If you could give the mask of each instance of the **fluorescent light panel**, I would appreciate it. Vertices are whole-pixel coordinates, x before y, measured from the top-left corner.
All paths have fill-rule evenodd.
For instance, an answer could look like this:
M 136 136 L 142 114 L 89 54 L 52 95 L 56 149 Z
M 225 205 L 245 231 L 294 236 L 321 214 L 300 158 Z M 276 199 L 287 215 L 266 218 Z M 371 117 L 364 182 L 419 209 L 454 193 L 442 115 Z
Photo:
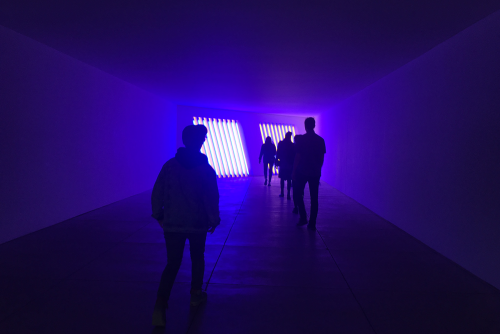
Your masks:
M 206 126 L 208 131 L 207 138 L 202 147 L 201 151 L 207 156 L 209 163 L 214 169 L 219 177 L 239 177 L 248 176 L 249 172 L 245 154 L 239 129 L 239 125 L 237 121 L 233 120 L 193 117 L 193 125 L 202 124 Z

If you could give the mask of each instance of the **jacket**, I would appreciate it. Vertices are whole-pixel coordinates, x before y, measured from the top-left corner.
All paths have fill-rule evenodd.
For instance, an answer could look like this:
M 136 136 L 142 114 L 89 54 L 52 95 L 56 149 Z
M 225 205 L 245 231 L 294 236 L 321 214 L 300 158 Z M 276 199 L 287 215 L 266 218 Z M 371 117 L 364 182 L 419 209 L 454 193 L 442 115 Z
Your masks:
M 215 227 L 220 224 L 219 211 L 219 196 L 216 173 L 208 163 L 207 157 L 201 153 L 183 147 L 178 149 L 176 156 L 164 164 L 156 180 L 151 197 L 152 209 L 152 217 L 163 222 L 164 232 L 206 233 L 210 227 Z

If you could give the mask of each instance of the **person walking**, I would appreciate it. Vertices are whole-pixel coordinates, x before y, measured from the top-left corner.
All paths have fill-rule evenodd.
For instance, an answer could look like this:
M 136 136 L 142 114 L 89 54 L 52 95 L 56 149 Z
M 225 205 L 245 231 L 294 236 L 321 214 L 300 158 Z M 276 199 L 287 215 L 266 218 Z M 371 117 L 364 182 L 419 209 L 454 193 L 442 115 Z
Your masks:
M 290 194 L 292 177 L 292 173 L 295 156 L 295 149 L 294 145 L 291 140 L 292 134 L 291 132 L 287 132 L 284 139 L 279 142 L 276 157 L 276 166 L 279 166 L 279 173 L 281 192 L 279 196 L 284 198 L 284 188 L 285 180 L 287 183 L 287 199 L 290 200 L 291 198 Z
M 296 153 L 292 175 L 293 181 L 293 192 L 294 200 L 299 209 L 300 219 L 297 225 L 300 226 L 307 224 L 309 230 L 316 230 L 316 222 L 318 211 L 318 199 L 319 185 L 321 174 L 321 169 L 324 162 L 324 155 L 326 152 L 325 140 L 314 132 L 315 124 L 315 119 L 311 117 L 305 119 L 305 126 L 306 134 L 295 136 Z M 308 224 L 307 218 L 303 197 L 306 183 L 308 183 L 309 187 L 311 202 L 311 212 Z
M 165 312 L 168 307 L 168 302 L 171 291 L 182 260 L 186 239 L 189 241 L 192 266 L 191 297 L 190 304 L 195 307 L 207 300 L 207 294 L 202 289 L 205 265 L 204 256 L 206 237 L 207 232 L 213 233 L 220 223 L 219 212 L 219 196 L 216 173 L 209 164 L 206 156 L 199 152 L 207 136 L 207 128 L 203 125 L 189 125 L 182 131 L 182 140 L 185 146 L 178 149 L 175 157 L 167 161 L 163 166 L 155 182 L 151 198 L 152 208 L 152 215 L 163 229 L 167 253 L 167 264 L 161 276 L 152 318 L 152 326 L 165 326 L 166 320 Z
M 272 170 L 275 162 L 276 148 L 275 144 L 272 141 L 271 137 L 268 136 L 265 141 L 265 142 L 261 147 L 259 158 L 259 165 L 261 162 L 262 158 L 264 158 L 264 173 L 265 181 L 264 185 L 271 186 L 271 181 L 273 172 Z M 268 167 L 269 169 L 269 183 L 267 177 Z

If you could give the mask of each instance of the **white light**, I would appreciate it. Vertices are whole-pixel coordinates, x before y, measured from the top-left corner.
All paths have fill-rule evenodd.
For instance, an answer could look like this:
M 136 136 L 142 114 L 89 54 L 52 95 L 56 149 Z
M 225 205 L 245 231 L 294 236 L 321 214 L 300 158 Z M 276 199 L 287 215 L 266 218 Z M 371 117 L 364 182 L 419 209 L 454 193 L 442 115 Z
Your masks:
M 234 154 L 234 158 L 236 162 L 236 166 L 238 171 L 239 176 L 245 176 L 244 166 L 243 165 L 241 159 L 241 155 L 239 151 L 239 144 L 237 141 L 237 136 L 236 132 L 234 128 L 234 121 L 228 119 L 227 124 L 227 125 L 231 141 Z
M 226 126 L 228 131 L 229 137 L 231 144 L 231 149 L 233 154 L 233 158 L 237 172 L 238 176 L 243 176 L 243 170 L 241 166 L 239 158 L 239 154 L 235 140 L 235 135 L 234 137 L 233 129 L 231 125 L 231 121 L 227 119 Z
M 245 166 L 246 174 L 247 175 L 249 175 L 248 164 L 247 166 L 245 152 L 243 148 L 242 142 L 242 138 L 239 131 L 239 125 L 237 121 L 235 123 L 235 127 L 237 132 L 237 136 L 239 144 L 239 149 L 242 155 L 242 158 Z
M 218 131 L 217 122 L 214 118 L 212 121 L 209 117 L 209 123 L 211 126 L 212 131 L 215 135 L 216 140 L 217 144 L 216 145 L 218 155 L 218 160 L 220 161 L 221 171 L 222 171 L 221 176 L 225 177 L 229 174 L 223 154 L 223 145 Z
M 222 120 L 222 125 L 224 132 L 225 140 L 227 144 L 227 150 L 229 155 L 229 159 L 231 163 L 231 167 L 233 172 L 233 176 L 239 176 L 238 173 L 237 164 L 235 158 L 235 153 L 233 150 L 233 144 L 231 140 L 228 127 L 225 119 Z
M 261 123 L 259 123 L 259 126 L 262 139 L 263 143 L 265 142 L 265 138 L 263 128 Z
M 209 163 L 214 169 L 218 177 L 237 177 L 248 176 L 249 172 L 245 154 L 239 129 L 239 125 L 237 121 L 233 120 L 202 118 L 193 117 L 193 125 L 204 124 L 208 131 L 207 137 L 201 149 L 202 153 L 206 154 Z M 263 132 L 260 133 L 263 137 Z
M 222 120 L 218 118 L 217 123 L 223 145 L 223 154 L 228 168 L 229 174 L 228 176 L 234 176 L 234 173 L 232 167 L 229 150 L 228 144 L 225 137 L 224 130 L 222 124 Z
M 212 157 L 213 166 L 215 170 L 217 175 L 220 176 L 221 174 L 219 163 L 217 160 L 217 156 L 215 152 L 215 148 L 214 146 L 212 132 L 208 131 L 207 136 L 207 140 L 209 148 L 210 153 Z M 203 118 L 203 123 L 206 127 L 209 131 L 209 126 L 208 126 L 206 118 Z

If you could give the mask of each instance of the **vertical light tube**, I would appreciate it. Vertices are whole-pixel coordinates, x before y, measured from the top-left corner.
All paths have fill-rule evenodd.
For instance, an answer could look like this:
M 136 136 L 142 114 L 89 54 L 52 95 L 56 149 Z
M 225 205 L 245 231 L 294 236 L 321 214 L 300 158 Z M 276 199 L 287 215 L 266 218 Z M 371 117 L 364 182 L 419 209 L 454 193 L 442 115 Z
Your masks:
M 249 174 L 248 166 L 246 160 L 245 152 L 243 148 L 241 135 L 239 129 L 239 124 L 237 121 L 235 125 L 237 131 L 239 144 L 240 145 L 240 149 L 242 153 L 243 160 L 245 165 L 246 175 L 250 175 Z
M 222 118 L 221 124 L 224 131 L 224 138 L 226 142 L 226 146 L 229 157 L 228 159 L 231 164 L 232 173 L 234 177 L 238 176 L 237 168 L 235 160 L 234 161 L 235 156 L 229 135 L 227 127 L 226 120 Z
M 275 125 L 271 124 L 271 131 L 273 140 L 275 147 L 277 144 L 277 140 L 278 140 L 276 132 Z
M 193 123 L 194 125 L 198 125 L 198 121 L 197 121 L 196 117 L 193 117 Z M 205 154 L 205 150 L 203 145 L 201 148 L 201 152 L 204 154 Z
M 233 136 L 234 134 L 234 139 L 235 145 L 238 155 L 239 164 L 241 167 L 242 176 L 246 176 L 246 172 L 244 164 L 244 155 L 241 151 L 238 139 L 239 136 L 237 132 L 236 127 L 237 126 L 234 121 L 235 120 L 231 120 L 230 127 L 231 125 Z
M 227 147 L 227 143 L 225 139 L 224 132 L 222 125 L 222 121 L 221 119 L 217 119 L 217 125 L 221 140 L 222 144 L 221 150 L 223 154 L 225 163 L 225 166 L 227 166 L 228 174 L 228 176 L 233 176 L 233 172 L 230 159 L 229 154 Z
M 284 137 L 283 135 L 282 126 L 283 125 L 277 124 L 277 128 L 279 135 L 279 140 L 282 141 Z
M 221 176 L 221 172 L 217 160 L 217 156 L 215 152 L 214 144 L 212 140 L 214 135 L 210 128 L 207 124 L 207 122 L 206 118 L 203 118 L 203 123 L 207 128 L 208 132 L 207 139 L 210 155 L 212 156 L 213 166 L 216 172 L 216 173 L 219 177 Z
M 231 142 L 231 147 L 233 152 L 233 156 L 235 163 L 235 167 L 239 176 L 243 176 L 243 171 L 240 164 L 239 158 L 239 154 L 235 140 L 233 132 L 233 129 L 231 125 L 231 121 L 227 120 L 226 124 L 229 136 L 229 138 Z
M 296 133 L 295 135 L 295 128 L 293 125 L 292 128 L 293 135 L 295 138 Z
M 278 142 L 277 140 L 278 140 L 276 128 L 276 125 L 272 124 L 270 124 L 271 132 L 272 130 L 273 140 L 276 149 L 276 146 Z M 274 164 L 273 166 L 273 173 L 276 174 L 277 172 L 276 166 Z
M 276 126 L 275 124 L 271 124 L 271 128 L 273 135 L 274 138 L 273 139 L 275 145 L 279 144 L 278 143 L 278 139 L 279 141 L 276 130 Z
M 227 168 L 223 159 L 223 156 L 221 152 L 222 148 L 220 137 L 217 130 L 216 121 L 215 119 L 210 119 L 209 117 L 209 124 L 213 133 L 214 133 L 215 140 L 215 144 L 217 156 L 218 159 L 222 177 L 226 177 L 227 175 Z
M 281 127 L 282 135 L 283 137 L 283 141 L 285 139 L 286 133 L 284 125 L 279 126 Z
M 263 129 L 262 124 L 263 123 L 259 123 L 259 126 L 262 139 L 263 143 L 265 142 L 265 138 Z
M 207 157 L 210 165 L 215 168 L 214 165 L 213 157 L 210 152 L 208 141 L 208 127 L 207 129 L 207 135 L 203 143 L 202 149 L 202 153 L 204 153 Z M 197 121 L 198 125 L 203 125 L 203 122 L 201 116 Z

